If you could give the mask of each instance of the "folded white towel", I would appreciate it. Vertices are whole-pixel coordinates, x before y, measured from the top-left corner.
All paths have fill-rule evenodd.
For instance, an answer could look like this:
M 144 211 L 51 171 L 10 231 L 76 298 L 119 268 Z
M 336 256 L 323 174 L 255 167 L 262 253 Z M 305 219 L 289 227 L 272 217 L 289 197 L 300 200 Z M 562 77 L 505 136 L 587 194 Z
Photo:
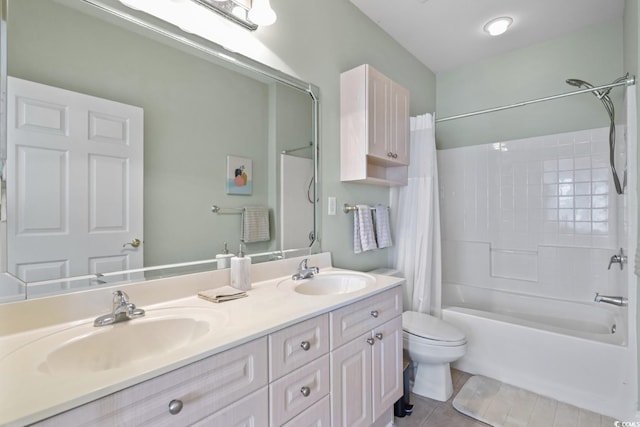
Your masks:
M 354 252 L 359 253 L 377 248 L 374 231 L 371 207 L 367 205 L 357 205 L 357 209 L 354 214 Z
M 375 206 L 375 226 L 377 246 L 379 248 L 386 248 L 392 246 L 392 242 L 390 228 L 388 208 L 380 203 Z
M 269 208 L 264 206 L 246 206 L 243 210 L 242 218 L 241 239 L 244 243 L 249 243 L 265 241 L 270 241 L 269 210 Z

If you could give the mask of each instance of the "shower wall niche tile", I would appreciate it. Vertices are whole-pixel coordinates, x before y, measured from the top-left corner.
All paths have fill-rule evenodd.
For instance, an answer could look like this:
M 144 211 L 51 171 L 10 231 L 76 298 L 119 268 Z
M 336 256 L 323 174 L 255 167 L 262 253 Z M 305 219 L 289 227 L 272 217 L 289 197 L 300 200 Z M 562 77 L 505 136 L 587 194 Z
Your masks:
M 457 262 L 444 265 L 443 277 L 447 280 L 454 279 L 472 280 L 483 277 L 481 286 L 517 288 L 526 292 L 568 296 L 573 294 L 573 284 L 579 279 L 582 291 L 603 288 L 603 282 L 610 283 L 605 262 L 619 247 L 624 230 L 618 230 L 617 223 L 624 229 L 624 197 L 617 197 L 609 169 L 608 150 L 608 127 L 589 130 L 438 151 L 443 245 Z M 619 143 L 619 170 L 624 170 L 624 143 Z M 595 253 L 602 257 L 603 267 L 594 263 Z M 617 129 L 618 141 L 622 138 L 624 127 Z M 555 247 L 558 259 L 548 254 Z

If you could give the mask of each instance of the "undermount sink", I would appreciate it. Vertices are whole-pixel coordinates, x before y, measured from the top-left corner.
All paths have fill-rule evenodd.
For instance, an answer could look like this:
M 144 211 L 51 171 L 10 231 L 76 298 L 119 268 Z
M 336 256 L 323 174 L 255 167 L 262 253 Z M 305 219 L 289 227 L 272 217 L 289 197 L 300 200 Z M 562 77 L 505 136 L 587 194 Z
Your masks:
M 349 293 L 361 290 L 376 283 L 376 279 L 369 274 L 354 272 L 330 271 L 328 272 L 322 272 L 315 275 L 309 279 L 299 280 L 287 279 L 280 282 L 278 286 L 285 286 L 292 287 L 295 292 L 306 295 L 333 295 Z
M 32 354 L 36 352 L 43 356 L 37 367 L 40 372 L 46 374 L 73 373 L 92 373 L 122 368 L 153 357 L 166 357 L 178 352 L 188 351 L 189 347 L 200 342 L 227 322 L 227 315 L 214 309 L 198 307 L 148 309 L 144 317 L 103 327 L 94 327 L 92 322 L 72 327 L 52 334 L 32 342 L 21 348 Z M 13 356 L 19 356 L 20 349 Z

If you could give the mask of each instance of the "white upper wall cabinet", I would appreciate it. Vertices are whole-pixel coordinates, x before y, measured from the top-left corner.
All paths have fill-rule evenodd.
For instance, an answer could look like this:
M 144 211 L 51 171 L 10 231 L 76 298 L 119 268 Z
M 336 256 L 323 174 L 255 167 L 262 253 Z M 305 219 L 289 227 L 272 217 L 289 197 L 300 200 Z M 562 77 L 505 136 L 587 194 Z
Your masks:
M 410 94 L 407 90 L 367 64 L 364 64 L 341 74 L 340 86 L 341 100 L 341 181 L 346 181 L 389 186 L 406 185 L 409 160 L 409 108 Z

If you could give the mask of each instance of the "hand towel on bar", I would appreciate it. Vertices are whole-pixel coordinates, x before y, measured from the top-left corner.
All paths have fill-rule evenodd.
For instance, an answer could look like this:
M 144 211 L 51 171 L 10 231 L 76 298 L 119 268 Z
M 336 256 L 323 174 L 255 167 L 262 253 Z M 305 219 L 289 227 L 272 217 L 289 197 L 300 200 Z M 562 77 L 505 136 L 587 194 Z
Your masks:
M 269 211 L 269 208 L 264 206 L 245 206 L 242 215 L 241 240 L 246 243 L 266 241 L 270 241 Z
M 375 238 L 371 208 L 369 205 L 356 205 L 357 209 L 354 213 L 354 252 L 359 253 L 377 248 L 377 244 Z
M 380 203 L 375 206 L 375 227 L 377 246 L 379 248 L 386 248 L 392 246 L 391 232 L 390 230 L 389 215 L 388 208 Z

